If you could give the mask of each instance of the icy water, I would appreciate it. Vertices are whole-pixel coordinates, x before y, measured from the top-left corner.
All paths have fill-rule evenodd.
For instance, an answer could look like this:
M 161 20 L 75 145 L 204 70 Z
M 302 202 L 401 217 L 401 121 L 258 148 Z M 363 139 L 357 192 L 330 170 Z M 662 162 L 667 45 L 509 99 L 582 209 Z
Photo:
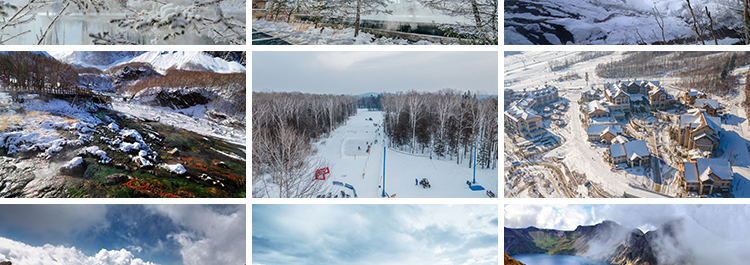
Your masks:
M 140 44 L 150 44 L 153 35 L 147 34 L 138 34 L 135 30 L 124 28 L 119 28 L 116 23 L 109 23 L 110 20 L 119 17 L 111 15 L 98 15 L 94 14 L 85 16 L 77 15 L 61 16 L 50 29 L 42 44 L 51 45 L 92 45 L 93 38 L 89 37 L 90 32 L 94 34 L 105 32 L 117 33 L 124 32 L 126 38 L 130 41 Z M 51 13 L 49 15 L 40 13 L 33 22 L 12 28 L 7 28 L 3 30 L 13 35 L 29 30 L 32 31 L 11 40 L 3 44 L 14 45 L 29 45 L 38 43 L 38 37 L 44 34 L 47 29 L 56 15 Z M 179 37 L 173 41 L 160 42 L 156 44 L 179 44 L 200 45 L 229 44 L 227 43 L 215 43 L 212 38 L 187 34 Z M 240 20 L 245 21 L 244 16 L 240 16 Z
M 611 265 L 611 264 L 604 262 L 586 258 L 578 256 L 558 255 L 536 254 L 524 254 L 520 255 L 515 255 L 511 257 L 526 264 L 533 265 Z

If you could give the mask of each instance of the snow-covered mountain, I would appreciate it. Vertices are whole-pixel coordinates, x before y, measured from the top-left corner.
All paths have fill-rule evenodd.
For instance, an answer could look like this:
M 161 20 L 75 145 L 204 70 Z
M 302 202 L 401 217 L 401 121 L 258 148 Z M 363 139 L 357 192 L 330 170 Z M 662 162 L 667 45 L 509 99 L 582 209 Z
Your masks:
M 246 72 L 246 67 L 236 62 L 230 62 L 207 54 L 199 51 L 161 51 L 151 51 L 134 58 L 127 62 L 141 62 L 150 63 L 154 69 L 161 74 L 165 73 L 167 69 L 174 67 L 178 69 L 187 70 L 206 70 L 221 73 L 239 73 Z
M 131 60 L 137 56 L 145 53 L 141 51 L 50 51 L 49 54 L 59 61 L 73 65 L 80 68 L 94 67 L 103 70 L 111 66 Z
M 665 42 L 669 44 L 701 44 L 693 28 L 693 18 L 685 0 L 505 0 L 504 5 L 504 44 L 509 45 L 542 44 L 652 44 Z M 714 44 L 708 18 L 705 12 L 706 7 L 712 15 L 714 28 L 717 32 L 719 44 L 731 44 L 738 41 L 734 28 L 740 25 L 742 21 L 736 10 L 740 10 L 736 0 L 693 0 L 691 2 L 699 28 L 703 31 L 702 35 L 707 44 Z M 663 32 L 659 24 L 663 25 Z

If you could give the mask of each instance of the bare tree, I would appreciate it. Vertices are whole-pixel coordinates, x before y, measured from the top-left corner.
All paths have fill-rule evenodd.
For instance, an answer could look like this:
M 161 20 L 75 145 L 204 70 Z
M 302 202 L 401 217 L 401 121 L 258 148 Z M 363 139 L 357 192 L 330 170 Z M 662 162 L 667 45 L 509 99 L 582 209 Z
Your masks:
M 411 152 L 414 153 L 416 145 L 416 133 L 417 121 L 423 117 L 421 117 L 424 112 L 423 106 L 424 104 L 424 100 L 422 96 L 415 91 L 412 91 L 406 94 L 406 106 L 409 113 L 410 127 L 412 132 L 411 137 Z
M 309 198 L 326 192 L 325 182 L 314 180 L 314 173 L 316 169 L 325 167 L 325 163 L 321 159 L 314 157 L 314 149 L 306 138 L 298 134 L 290 127 L 282 124 L 279 128 L 275 137 L 268 137 L 263 141 L 258 143 L 260 154 L 266 162 L 259 165 L 261 180 L 252 180 L 256 185 L 253 196 L 288 198 Z

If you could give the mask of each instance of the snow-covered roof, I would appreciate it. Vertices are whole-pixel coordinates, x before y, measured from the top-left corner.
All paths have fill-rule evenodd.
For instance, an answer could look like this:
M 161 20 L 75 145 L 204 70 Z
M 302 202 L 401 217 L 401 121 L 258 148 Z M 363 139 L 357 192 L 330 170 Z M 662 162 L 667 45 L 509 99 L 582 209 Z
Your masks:
M 717 117 L 712 117 L 705 115 L 705 110 L 690 109 L 687 114 L 680 115 L 680 128 L 687 128 L 685 127 L 697 128 L 703 125 L 707 125 L 715 131 L 719 131 L 721 127 L 717 124 L 720 124 L 720 119 L 716 118 Z
M 632 159 L 633 155 L 637 155 L 639 157 L 646 157 L 650 155 L 650 153 L 646 144 L 646 140 L 637 140 L 639 141 L 635 141 L 623 143 L 623 146 L 626 152 L 627 156 L 628 157 Z
M 697 107 L 702 107 L 705 105 L 713 109 L 719 109 L 723 108 L 722 104 L 716 99 L 696 99 L 695 102 L 694 106 Z
M 706 95 L 703 91 L 691 89 L 685 93 L 692 97 L 702 96 Z
M 699 183 L 698 173 L 696 165 L 696 163 L 690 162 L 685 162 L 683 166 L 684 166 L 684 176 L 686 183 Z
M 517 121 L 520 120 L 528 120 L 532 118 L 539 117 L 536 112 L 515 105 L 505 111 L 505 115 L 512 119 Z
M 617 135 L 622 133 L 622 128 L 618 125 L 611 125 L 591 124 L 587 130 L 587 134 L 590 135 L 602 135 L 607 132 L 611 132 L 612 134 Z
M 623 144 L 614 144 L 609 146 L 610 152 L 611 157 L 613 158 L 618 157 L 625 156 L 626 152 L 625 151 Z
M 644 98 L 645 98 L 643 94 L 631 94 L 627 95 L 629 96 L 631 101 L 635 101 L 644 100 Z
M 619 143 L 619 144 L 623 143 L 628 142 L 628 139 L 622 135 L 619 135 L 614 138 L 613 137 L 612 143 L 614 144 Z
M 657 86 L 652 86 L 651 90 L 649 92 L 650 95 L 654 95 L 662 91 L 665 93 L 667 92 L 661 87 Z
M 696 159 L 697 169 L 701 176 L 705 174 L 710 170 L 714 174 L 722 180 L 732 180 L 732 172 L 731 167 L 728 160 L 720 158 L 703 158 L 701 159 Z
M 599 101 L 592 101 L 587 104 L 587 109 L 589 114 L 590 114 L 598 110 L 601 110 L 606 112 L 609 113 L 609 112 L 608 108 L 604 107 Z

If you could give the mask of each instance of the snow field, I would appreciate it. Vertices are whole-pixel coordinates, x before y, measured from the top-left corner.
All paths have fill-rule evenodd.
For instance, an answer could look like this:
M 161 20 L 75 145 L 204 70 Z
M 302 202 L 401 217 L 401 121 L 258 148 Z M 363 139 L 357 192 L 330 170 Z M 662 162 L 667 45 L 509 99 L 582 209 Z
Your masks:
M 351 190 L 341 186 L 333 185 L 334 181 L 345 183 L 355 187 L 358 197 L 368 197 L 373 198 L 382 196 L 382 181 L 384 137 L 381 130 L 375 133 L 376 128 L 372 123 L 382 124 L 383 117 L 381 111 L 368 111 L 364 109 L 359 109 L 357 115 L 350 117 L 346 124 L 334 130 L 325 145 L 318 143 L 318 155 L 329 163 L 330 175 L 325 181 L 330 182 L 333 193 L 341 195 L 340 191 L 351 194 Z M 468 161 L 457 166 L 456 160 L 431 159 L 425 154 L 414 155 L 389 148 L 386 152 L 385 192 L 398 198 L 487 198 L 485 191 L 471 191 L 465 181 L 471 181 L 473 169 L 468 167 Z M 477 169 L 477 184 L 497 194 L 497 170 L 483 169 Z M 373 142 L 378 139 L 378 144 L 372 145 L 370 155 L 352 157 L 348 154 L 360 153 L 356 146 L 361 145 L 363 152 L 367 149 L 364 144 L 368 139 Z M 419 185 L 415 185 L 415 178 L 420 180 L 427 177 L 432 187 L 426 189 Z M 348 138 L 355 134 L 357 138 Z

